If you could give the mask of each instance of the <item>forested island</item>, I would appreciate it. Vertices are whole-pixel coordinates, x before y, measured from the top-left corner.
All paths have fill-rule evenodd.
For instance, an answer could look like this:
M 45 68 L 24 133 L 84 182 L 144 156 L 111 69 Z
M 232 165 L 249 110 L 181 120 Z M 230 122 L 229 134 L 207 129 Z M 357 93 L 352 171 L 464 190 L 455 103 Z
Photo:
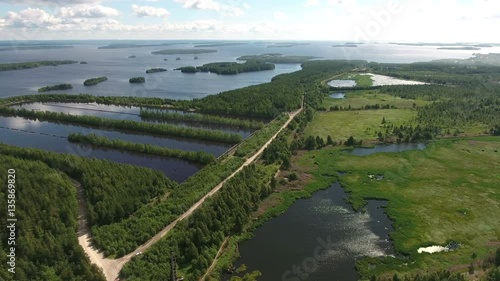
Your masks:
M 213 53 L 217 52 L 217 50 L 207 49 L 167 49 L 165 50 L 155 51 L 151 53 L 157 55 L 171 55 L 190 54 L 195 54 Z
M 176 44 L 177 43 L 172 43 L 152 44 L 142 44 L 124 43 L 119 43 L 115 44 L 112 44 L 104 46 L 99 47 L 96 49 L 114 49 L 133 48 L 152 47 L 164 46 L 168 46 Z
M 443 50 L 481 50 L 481 48 L 472 46 L 462 46 L 460 47 L 439 47 L 436 49 Z
M 300 64 L 313 59 L 317 58 L 318 57 L 308 56 L 285 56 L 279 53 L 267 53 L 269 54 L 255 55 L 248 55 L 242 56 L 237 58 L 237 60 L 257 60 L 266 62 L 270 63 L 287 64 Z
M 220 62 L 205 64 L 202 66 L 195 67 L 191 66 L 177 68 L 174 70 L 179 70 L 184 73 L 209 72 L 224 75 L 234 75 L 239 73 L 256 71 L 273 70 L 275 69 L 275 65 L 257 60 L 247 60 L 244 64 L 233 62 Z
M 55 66 L 67 64 L 74 64 L 78 63 L 78 61 L 68 60 L 63 60 L 59 61 L 40 61 L 32 62 L 14 63 L 0 64 L 0 71 L 19 70 L 25 69 L 36 68 L 43 66 Z
M 67 136 L 69 141 L 93 146 L 94 147 L 101 147 L 142 153 L 163 156 L 181 159 L 203 164 L 207 164 L 215 160 L 215 158 L 212 154 L 202 151 L 188 151 L 163 147 L 154 145 L 130 142 L 117 139 L 113 140 L 93 134 L 86 135 L 77 133 L 72 133 Z
M 115 129 L 131 131 L 148 134 L 156 134 L 166 136 L 212 141 L 217 142 L 235 144 L 241 141 L 242 137 L 237 134 L 232 134 L 219 131 L 198 129 L 167 124 L 151 123 L 126 120 L 121 120 L 91 116 L 87 116 L 73 115 L 64 113 L 27 110 L 23 108 L 19 109 L 15 109 L 3 106 L 0 106 L 0 116 L 16 116 L 28 118 L 35 118 L 44 121 L 62 122 L 72 124 L 85 125 L 95 127 L 101 127 L 103 123 Z
M 73 48 L 73 46 L 53 45 L 34 45 L 32 46 L 14 46 L 4 47 L 0 47 L 0 51 L 4 51 L 19 50 L 17 51 L 26 50 L 38 50 L 57 49 L 64 49 Z
M 351 44 L 345 43 L 347 44 L 340 44 L 332 45 L 332 47 L 358 47 L 358 45 L 356 44 Z
M 129 79 L 129 83 L 145 83 L 145 78 L 143 77 L 133 77 Z
M 38 92 L 57 91 L 55 90 L 66 90 L 71 89 L 74 87 L 70 84 L 56 84 L 58 85 L 46 86 L 42 87 L 38 89 Z
M 310 43 L 299 43 L 291 42 L 289 43 L 276 43 L 272 45 L 268 45 L 267 48 L 274 48 L 287 47 L 303 46 L 310 45 Z
M 176 121 L 189 122 L 211 124 L 234 126 L 244 128 L 261 129 L 265 124 L 261 121 L 243 119 L 231 118 L 213 115 L 206 115 L 194 113 L 185 114 L 183 113 L 174 113 L 166 111 L 148 110 L 141 109 L 140 114 L 141 119 L 150 120 Z
M 152 68 L 147 70 L 146 69 L 146 73 L 150 74 L 151 73 L 165 72 L 168 70 L 164 68 Z
M 95 78 L 92 78 L 85 80 L 83 84 L 86 86 L 96 85 L 97 84 L 108 80 L 108 78 L 106 77 L 99 77 Z
M 220 43 L 202 44 L 196 45 L 194 46 L 195 48 L 200 47 L 221 47 L 232 46 L 236 46 L 245 45 L 249 43 L 241 42 L 227 42 L 225 43 Z

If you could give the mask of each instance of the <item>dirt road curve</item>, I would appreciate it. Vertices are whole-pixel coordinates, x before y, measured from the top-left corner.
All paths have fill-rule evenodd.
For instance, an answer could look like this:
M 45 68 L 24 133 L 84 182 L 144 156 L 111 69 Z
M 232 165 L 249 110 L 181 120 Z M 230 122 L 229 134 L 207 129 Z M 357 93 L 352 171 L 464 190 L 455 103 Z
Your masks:
M 79 243 L 89 257 L 91 262 L 101 268 L 105 276 L 107 281 L 112 281 L 116 280 L 120 271 L 127 262 L 139 252 L 143 252 L 167 234 L 170 230 L 174 228 L 177 223 L 191 215 L 197 208 L 199 208 L 206 199 L 218 192 L 224 183 L 233 177 L 245 167 L 252 163 L 278 135 L 292 121 L 294 117 L 302 111 L 303 106 L 296 111 L 289 114 L 289 118 L 276 134 L 263 145 L 254 155 L 250 157 L 233 173 L 223 181 L 216 186 L 184 213 L 149 240 L 130 253 L 118 259 L 109 259 L 104 257 L 102 253 L 97 251 L 91 244 L 91 239 L 86 217 L 87 212 L 84 203 L 83 190 L 79 184 L 77 185 L 78 191 L 79 213 L 79 226 L 78 237 Z

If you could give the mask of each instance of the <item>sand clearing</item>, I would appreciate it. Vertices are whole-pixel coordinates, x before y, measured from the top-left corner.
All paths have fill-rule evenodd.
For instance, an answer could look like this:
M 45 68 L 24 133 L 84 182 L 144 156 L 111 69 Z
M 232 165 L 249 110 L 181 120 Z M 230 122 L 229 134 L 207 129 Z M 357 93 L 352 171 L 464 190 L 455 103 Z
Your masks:
M 420 85 L 429 84 L 422 82 L 418 81 L 404 80 L 388 76 L 381 75 L 369 73 L 365 73 L 367 74 L 360 74 L 363 75 L 370 75 L 373 82 L 372 86 L 401 85 Z

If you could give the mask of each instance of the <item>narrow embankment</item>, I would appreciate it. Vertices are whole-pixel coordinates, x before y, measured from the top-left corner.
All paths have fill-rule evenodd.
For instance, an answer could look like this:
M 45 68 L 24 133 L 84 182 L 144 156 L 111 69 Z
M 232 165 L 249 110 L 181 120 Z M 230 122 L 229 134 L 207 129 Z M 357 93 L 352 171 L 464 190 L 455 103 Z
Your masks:
M 295 117 L 303 110 L 303 106 L 295 112 L 290 113 L 287 121 L 261 148 L 244 162 L 238 169 L 216 186 L 190 208 L 184 213 L 149 240 L 130 253 L 118 259 L 111 259 L 105 258 L 103 254 L 94 248 L 91 244 L 91 239 L 89 229 L 86 220 L 86 210 L 83 191 L 82 188 L 77 186 L 79 189 L 79 198 L 78 196 L 79 206 L 82 205 L 80 209 L 79 222 L 79 226 L 81 220 L 82 226 L 81 234 L 79 228 L 79 242 L 89 257 L 92 263 L 101 268 L 105 276 L 107 281 L 115 281 L 118 277 L 120 271 L 126 263 L 130 261 L 135 256 L 140 253 L 145 251 L 150 247 L 157 242 L 167 234 L 175 227 L 178 222 L 188 217 L 197 209 L 201 206 L 206 199 L 212 196 L 220 190 L 224 183 L 233 177 L 239 172 L 258 158 L 272 141 L 276 138 L 281 131 L 286 128 Z

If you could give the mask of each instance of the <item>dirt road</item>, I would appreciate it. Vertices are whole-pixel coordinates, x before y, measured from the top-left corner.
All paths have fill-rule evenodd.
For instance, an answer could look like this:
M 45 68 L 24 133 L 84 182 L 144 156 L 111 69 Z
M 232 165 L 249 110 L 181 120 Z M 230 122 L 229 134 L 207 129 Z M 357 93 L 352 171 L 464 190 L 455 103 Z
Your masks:
M 83 190 L 81 185 L 77 186 L 78 190 L 79 213 L 79 228 L 78 237 L 79 243 L 89 257 L 91 262 L 101 268 L 105 276 L 107 281 L 113 281 L 117 279 L 120 271 L 127 262 L 139 252 L 143 252 L 157 242 L 176 226 L 177 223 L 188 217 L 197 209 L 202 205 L 205 200 L 219 191 L 223 184 L 233 177 L 244 168 L 250 164 L 262 154 L 265 149 L 277 136 L 284 128 L 286 128 L 296 115 L 300 113 L 303 109 L 303 104 L 302 107 L 296 111 L 289 114 L 289 118 L 285 124 L 253 155 L 246 160 L 237 170 L 216 186 L 184 213 L 149 240 L 130 253 L 118 259 L 111 259 L 105 258 L 103 254 L 95 249 L 91 244 L 91 239 L 88 225 L 86 217 L 87 211 L 84 203 Z

